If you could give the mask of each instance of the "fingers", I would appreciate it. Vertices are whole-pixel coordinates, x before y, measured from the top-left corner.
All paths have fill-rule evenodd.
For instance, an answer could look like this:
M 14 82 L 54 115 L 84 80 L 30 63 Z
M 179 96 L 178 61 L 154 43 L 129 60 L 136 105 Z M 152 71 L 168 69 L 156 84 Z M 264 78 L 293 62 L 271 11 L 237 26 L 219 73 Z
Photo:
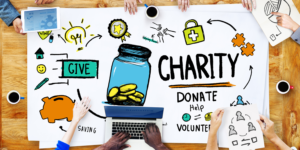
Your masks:
M 149 134 L 150 133 L 150 129 L 148 128 L 150 128 L 150 124 L 147 124 L 146 127 L 145 132 L 146 130 L 146 134 Z
M 182 0 L 178 0 L 178 9 L 181 9 L 182 5 Z
M 254 10 L 255 8 L 256 10 L 256 0 L 252 0 Z
M 277 12 L 272 12 L 271 14 L 278 16 L 282 16 L 285 15 L 285 14 Z
M 259 120 L 256 121 L 258 122 L 260 126 L 262 131 L 266 130 L 265 129 L 263 122 Z
M 147 135 L 143 130 L 142 132 L 143 136 L 146 143 L 148 143 L 148 139 Z
M 155 125 L 156 132 L 160 133 L 160 131 L 157 125 Z
M 244 1 L 246 0 L 242 0 L 242 4 L 245 9 L 245 2 Z
M 221 121 L 224 113 L 224 109 L 223 111 L 222 109 L 219 115 L 218 119 L 221 119 Z
M 124 11 L 127 12 L 127 8 L 128 10 L 127 5 L 127 4 L 124 0 Z
M 119 135 L 120 139 L 123 139 L 128 136 L 127 133 L 123 132 L 122 132 L 120 136 Z
M 187 9 L 188 2 L 187 1 L 189 0 L 184 0 L 184 7 L 183 11 L 186 11 Z
M 134 0 L 134 4 L 135 12 L 137 12 L 138 11 L 137 6 L 136 0 L 135 2 Z
M 47 0 L 42 0 L 44 1 L 40 4 L 46 4 Z
M 139 0 L 139 3 L 142 3 L 142 0 Z
M 188 9 L 190 6 L 190 0 L 187 0 L 188 4 Z
M 122 150 L 123 150 L 123 149 L 131 147 L 130 145 L 126 144 L 124 145 L 119 149 Z
M 211 116 L 214 118 L 216 118 L 221 111 L 223 109 L 219 108 L 213 112 Z
M 252 12 L 252 4 L 251 0 L 248 0 L 248 3 L 250 12 Z
M 44 1 L 42 0 L 36 0 L 36 4 L 39 5 Z
M 121 142 L 123 144 L 129 140 L 131 136 L 130 135 L 129 133 L 125 133 L 126 136 L 124 138 Z
M 117 132 L 114 136 L 119 137 L 121 132 Z

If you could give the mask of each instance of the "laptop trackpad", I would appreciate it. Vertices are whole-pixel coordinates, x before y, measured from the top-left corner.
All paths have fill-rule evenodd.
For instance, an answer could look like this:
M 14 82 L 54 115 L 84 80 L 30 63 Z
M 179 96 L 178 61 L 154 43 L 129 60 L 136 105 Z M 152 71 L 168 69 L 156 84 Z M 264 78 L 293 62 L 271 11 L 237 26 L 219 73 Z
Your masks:
M 131 147 L 130 148 L 126 148 L 126 150 L 142 150 L 140 149 L 145 150 L 155 150 L 143 141 L 145 140 L 130 140 L 128 141 L 124 144 L 129 144 Z

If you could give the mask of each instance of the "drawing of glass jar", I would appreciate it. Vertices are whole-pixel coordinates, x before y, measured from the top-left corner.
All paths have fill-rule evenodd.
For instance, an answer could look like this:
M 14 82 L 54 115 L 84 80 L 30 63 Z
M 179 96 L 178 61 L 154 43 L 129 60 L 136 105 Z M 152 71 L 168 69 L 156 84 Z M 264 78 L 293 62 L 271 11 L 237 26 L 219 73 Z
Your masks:
M 107 99 L 109 104 L 116 105 L 126 105 L 143 106 L 145 102 L 150 76 L 151 66 L 148 60 L 151 55 L 151 51 L 147 48 L 141 46 L 128 44 L 121 44 L 118 50 L 119 54 L 114 60 L 112 64 L 109 83 L 107 91 Z

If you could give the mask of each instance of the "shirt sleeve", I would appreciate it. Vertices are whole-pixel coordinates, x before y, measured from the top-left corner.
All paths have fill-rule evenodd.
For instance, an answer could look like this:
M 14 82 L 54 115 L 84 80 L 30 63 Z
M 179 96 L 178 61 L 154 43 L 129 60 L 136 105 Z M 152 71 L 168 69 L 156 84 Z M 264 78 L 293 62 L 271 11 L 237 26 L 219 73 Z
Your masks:
M 299 44 L 300 44 L 300 27 L 292 34 L 291 38 L 296 42 Z
M 0 18 L 5 22 L 7 26 L 12 26 L 12 22 L 13 22 L 15 18 L 20 17 L 20 14 L 19 13 L 10 2 L 9 0 L 0 0 Z
M 70 147 L 71 146 L 61 141 L 58 141 L 57 146 L 58 147 L 54 150 L 69 150 Z

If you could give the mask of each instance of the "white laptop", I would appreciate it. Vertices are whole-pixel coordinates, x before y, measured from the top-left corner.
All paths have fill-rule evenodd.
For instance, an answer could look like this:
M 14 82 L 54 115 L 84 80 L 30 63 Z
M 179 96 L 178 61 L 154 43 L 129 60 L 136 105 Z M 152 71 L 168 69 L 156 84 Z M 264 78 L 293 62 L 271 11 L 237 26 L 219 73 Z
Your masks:
M 121 131 L 130 133 L 131 137 L 131 138 L 125 143 L 130 145 L 132 147 L 125 150 L 155 150 L 147 144 L 146 144 L 143 138 L 141 131 L 144 131 L 147 124 L 148 123 L 155 123 L 158 127 L 160 131 L 161 135 L 162 133 L 162 122 L 163 112 L 164 108 L 158 107 L 147 107 L 133 106 L 104 106 L 106 115 L 106 123 L 105 138 L 105 142 L 106 142 L 116 133 Z

